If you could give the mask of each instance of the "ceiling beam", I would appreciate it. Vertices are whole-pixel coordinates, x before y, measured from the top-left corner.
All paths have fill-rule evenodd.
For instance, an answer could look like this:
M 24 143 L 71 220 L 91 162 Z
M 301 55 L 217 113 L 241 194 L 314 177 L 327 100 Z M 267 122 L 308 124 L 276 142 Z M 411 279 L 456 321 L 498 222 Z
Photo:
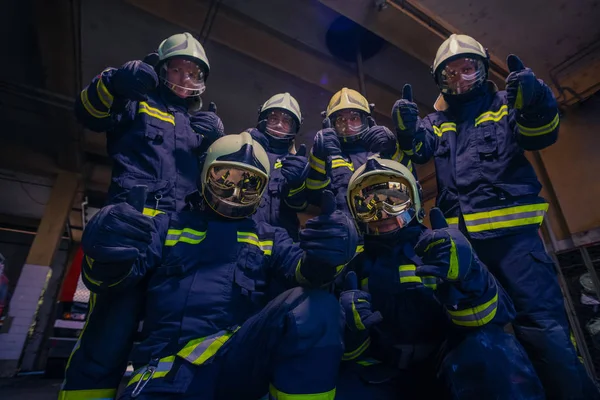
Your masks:
M 251 21 L 225 6 L 220 6 L 210 33 L 210 40 L 225 46 L 264 64 L 285 72 L 311 84 L 333 93 L 344 87 L 358 88 L 358 80 L 355 71 L 342 66 L 331 57 L 325 56 L 290 38 L 272 34 L 266 26 L 255 21 Z M 163 0 L 124 0 L 128 3 L 193 33 L 198 34 L 199 24 L 205 17 L 208 11 L 208 4 L 193 0 L 180 0 L 177 7 Z M 390 111 L 395 101 L 400 97 L 400 93 L 389 87 L 366 77 L 366 89 L 370 102 L 377 105 L 376 112 L 388 119 Z M 421 109 L 432 111 L 431 105 L 419 104 Z

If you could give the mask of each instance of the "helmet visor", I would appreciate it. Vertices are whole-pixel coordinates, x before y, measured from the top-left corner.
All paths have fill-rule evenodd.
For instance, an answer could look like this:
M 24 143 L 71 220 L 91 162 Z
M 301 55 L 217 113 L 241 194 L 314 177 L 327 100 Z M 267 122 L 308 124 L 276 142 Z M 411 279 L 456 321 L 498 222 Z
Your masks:
M 407 182 L 400 178 L 385 176 L 370 176 L 357 185 L 350 193 L 352 212 L 357 221 L 367 223 L 393 218 L 397 220 L 399 227 L 405 226 L 415 217 L 415 209 L 412 197 L 413 195 Z
M 210 193 L 212 198 L 218 201 L 223 209 L 218 211 L 224 215 L 236 215 L 237 213 L 230 213 L 225 210 L 257 204 L 260 200 L 266 187 L 266 178 L 253 171 L 238 166 L 218 165 L 209 169 L 206 181 L 206 188 Z
M 294 138 L 298 130 L 298 125 L 296 119 L 289 114 L 289 113 L 282 110 L 274 109 L 276 110 L 269 110 L 266 115 L 265 128 L 266 133 L 277 139 L 290 139 Z
M 341 110 L 335 113 L 331 116 L 331 121 L 337 135 L 342 142 L 352 142 L 358 140 L 369 128 L 366 114 L 357 110 L 345 109 L 346 110 Z
M 161 69 L 161 77 L 165 85 L 170 89 L 178 96 L 183 98 L 200 96 L 205 90 L 205 75 L 203 69 L 197 64 L 190 60 L 178 58 L 174 58 L 166 62 Z
M 443 94 L 456 95 L 464 94 L 469 92 L 480 86 L 487 78 L 486 68 L 482 59 L 464 57 L 448 61 L 440 66 L 436 72 L 436 80 L 440 89 Z

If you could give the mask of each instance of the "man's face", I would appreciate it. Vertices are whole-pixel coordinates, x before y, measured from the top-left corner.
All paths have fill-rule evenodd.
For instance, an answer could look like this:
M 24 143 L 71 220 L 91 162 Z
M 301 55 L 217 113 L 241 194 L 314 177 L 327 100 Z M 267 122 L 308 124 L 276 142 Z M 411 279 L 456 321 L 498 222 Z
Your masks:
M 198 90 L 203 90 L 204 84 L 204 74 L 201 68 L 195 63 L 189 60 L 175 58 L 167 62 L 166 71 L 166 78 L 172 91 L 179 97 L 184 98 L 194 95 Z
M 339 136 L 353 136 L 361 132 L 363 128 L 364 122 L 361 113 L 357 111 L 353 110 L 342 110 L 337 112 L 335 116 L 334 125 L 336 131 Z
M 296 130 L 296 123 L 293 117 L 288 113 L 282 110 L 271 110 L 267 116 L 267 120 L 266 127 L 267 132 L 272 135 L 279 138 L 284 138 L 289 137 L 290 134 L 294 134 Z
M 469 58 L 461 58 L 449 62 L 444 68 L 444 73 L 448 87 L 456 94 L 460 94 L 468 92 L 478 81 L 478 64 L 476 60 Z

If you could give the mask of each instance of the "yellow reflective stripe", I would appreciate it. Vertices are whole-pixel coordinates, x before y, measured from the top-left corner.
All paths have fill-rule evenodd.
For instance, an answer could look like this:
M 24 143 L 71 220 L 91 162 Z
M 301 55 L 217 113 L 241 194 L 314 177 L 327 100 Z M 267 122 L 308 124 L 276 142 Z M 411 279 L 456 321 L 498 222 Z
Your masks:
M 496 316 L 498 301 L 498 293 L 496 292 L 495 296 L 490 300 L 483 304 L 475 307 L 462 310 L 453 310 L 447 309 L 447 311 L 450 316 L 453 323 L 460 326 L 471 327 L 483 326 L 491 321 Z
M 164 214 L 164 212 L 156 209 L 148 208 L 144 208 L 143 211 L 143 215 L 154 217 L 160 214 Z
M 214 356 L 218 351 L 233 335 L 239 328 L 238 327 L 232 331 L 227 330 L 221 331 L 209 336 L 191 341 L 181 350 L 176 354 L 179 356 L 196 365 L 200 365 L 202 364 Z
M 401 118 L 400 108 L 397 108 L 396 112 L 396 116 L 398 123 L 398 128 L 401 130 L 406 130 L 402 117 Z
M 459 272 L 459 268 L 457 252 L 456 245 L 453 239 L 451 237 L 450 239 L 451 245 L 450 252 L 449 269 L 447 275 L 448 279 L 452 280 L 456 280 L 458 278 Z
M 405 152 L 399 149 L 398 144 L 396 146 L 396 151 L 392 157 L 392 160 L 399 162 L 401 162 L 404 158 L 404 156 Z
M 333 159 L 332 162 L 332 169 L 346 167 L 351 171 L 354 171 L 354 166 L 349 162 L 343 159 Z
M 352 296 L 352 310 L 354 322 L 356 327 L 360 330 L 364 330 L 366 329 L 355 306 L 355 293 L 353 293 Z
M 295 277 L 296 281 L 300 284 L 310 284 L 310 282 L 303 276 L 301 272 L 302 258 L 299 260 L 295 269 Z
M 83 105 L 87 112 L 94 117 L 100 119 L 108 117 L 110 114 L 107 112 L 103 112 L 95 108 L 90 102 L 88 96 L 87 88 L 83 90 L 82 90 L 80 94 L 80 97 Z
M 422 276 L 421 278 L 424 286 L 429 288 L 433 290 L 436 290 L 437 288 L 437 278 L 433 276 Z
M 274 165 L 274 169 L 280 169 L 282 166 L 282 162 L 280 161 L 276 161 Z
M 88 389 L 86 390 L 61 390 L 58 397 L 58 400 L 114 400 L 117 390 L 115 389 Z
M 325 174 L 325 161 L 322 160 L 318 158 L 311 152 L 309 158 L 309 164 L 311 168 L 322 174 Z
M 553 120 L 549 123 L 540 127 L 534 128 L 524 126 L 518 123 L 517 124 L 520 133 L 524 136 L 528 136 L 532 137 L 535 136 L 539 136 L 553 132 L 558 126 L 560 121 L 558 113 L 557 113 Z
M 334 388 L 327 392 L 311 394 L 290 394 L 280 391 L 271 384 L 269 390 L 270 399 L 275 400 L 334 400 L 336 393 L 336 389 Z
M 175 355 L 171 355 L 160 359 L 158 364 L 153 375 L 152 375 L 151 379 L 160 378 L 166 376 L 171 369 L 175 360 Z M 138 382 L 142 377 L 146 371 L 147 365 L 138 369 L 134 372 L 132 377 L 127 384 L 128 387 L 133 384 Z
M 95 260 L 87 255 L 85 255 L 85 259 L 91 271 L 94 262 L 94 261 Z
M 447 224 L 451 227 L 456 227 L 458 225 L 459 219 L 458 217 L 449 217 L 451 218 L 446 218 L 446 220 Z
M 102 77 L 100 77 L 96 86 L 97 93 L 100 100 L 104 106 L 108 109 L 112 108 L 113 100 L 113 96 L 108 90 L 103 82 Z
M 101 281 L 95 280 L 90 277 L 89 276 L 86 272 L 85 269 L 82 268 L 82 272 L 86 280 L 93 284 L 93 285 L 100 286 L 101 286 L 103 282 Z
M 479 232 L 489 230 L 523 226 L 535 224 L 538 225 L 543 222 L 544 215 L 548 208 L 548 203 L 534 204 L 510 207 L 502 209 L 463 215 L 468 232 Z
M 112 287 L 117 286 L 123 282 L 126 279 L 130 276 L 133 270 L 132 268 L 131 268 L 128 273 L 128 274 L 123 277 L 123 278 L 116 282 L 109 285 L 108 286 L 108 287 Z
M 330 184 L 330 180 L 329 178 L 325 181 L 311 179 L 307 177 L 306 184 L 306 188 L 310 190 L 317 190 L 322 189 L 326 187 Z
M 413 172 L 413 168 L 412 161 L 409 160 L 406 166 L 411 172 Z
M 415 275 L 416 267 L 413 263 L 409 265 L 401 265 L 398 267 L 399 271 L 399 279 L 400 283 L 422 283 L 421 277 Z
M 360 286 L 362 290 L 366 290 L 364 289 L 368 287 L 368 283 L 369 279 L 368 277 L 363 279 L 360 282 Z
M 364 252 L 364 245 L 357 245 L 355 252 L 355 254 L 358 254 Z
M 138 113 L 144 113 L 148 115 L 163 121 L 168 122 L 175 125 L 175 120 L 173 115 L 164 112 L 156 108 L 149 106 L 147 102 L 144 101 L 139 103 Z
M 490 121 L 494 122 L 498 122 L 504 117 L 508 115 L 508 109 L 507 105 L 502 105 L 498 111 L 488 111 L 483 113 L 475 119 L 475 127 L 482 123 Z
M 371 358 L 367 358 L 367 359 L 356 361 L 356 363 L 362 366 L 367 366 L 379 364 L 381 363 L 381 361 Z
M 344 361 L 346 361 L 354 359 L 358 357 L 362 354 L 367 350 L 371 343 L 371 341 L 370 337 L 367 337 L 367 338 L 360 346 L 353 350 L 349 352 L 343 354 L 342 359 Z
M 415 151 L 417 151 L 418 152 L 421 148 L 423 144 L 423 142 L 419 142 L 415 147 Z
M 288 197 L 294 196 L 296 194 L 300 192 L 306 188 L 306 184 L 304 181 L 301 186 L 297 188 L 289 190 Z
M 180 242 L 190 244 L 199 244 L 205 239 L 206 235 L 206 231 L 203 232 L 194 230 L 190 228 L 185 228 L 180 230 L 174 229 L 170 229 L 168 230 L 165 242 L 165 246 L 174 246 Z
M 258 236 L 254 233 L 250 232 L 237 232 L 237 242 L 251 244 L 258 247 L 262 250 L 265 255 L 272 255 L 273 240 L 259 240 Z
M 456 124 L 451 122 L 444 122 L 446 123 L 442 123 L 439 127 L 434 125 L 433 127 L 434 131 L 434 132 L 437 136 L 441 137 L 444 132 L 447 132 L 452 131 L 456 132 Z
M 425 248 L 424 252 L 428 252 L 429 250 L 437 245 L 444 243 L 446 239 L 444 238 L 443 238 L 431 243 Z

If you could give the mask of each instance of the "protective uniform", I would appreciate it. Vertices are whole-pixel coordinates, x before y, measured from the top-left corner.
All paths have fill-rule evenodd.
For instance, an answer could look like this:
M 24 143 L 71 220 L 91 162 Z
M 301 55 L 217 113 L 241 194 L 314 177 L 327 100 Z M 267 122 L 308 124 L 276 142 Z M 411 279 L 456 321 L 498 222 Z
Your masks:
M 107 134 L 107 152 L 113 160 L 112 179 L 108 195 L 108 205 L 125 201 L 130 190 L 136 185 L 147 185 L 148 191 L 144 213 L 150 216 L 165 212 L 169 213 L 183 209 L 186 196 L 197 189 L 196 182 L 199 175 L 197 153 L 217 138 L 223 135 L 223 125 L 215 113 L 199 111 L 204 83 L 209 71 L 208 59 L 200 43 L 188 33 L 172 35 L 160 44 L 158 51 L 145 58 L 155 66 L 142 61 L 130 61 L 118 69 L 108 68 L 94 78 L 77 99 L 75 109 L 78 119 L 89 129 Z M 85 327 L 67 365 L 60 399 L 112 398 L 125 372 L 143 305 L 144 290 L 137 286 L 116 295 L 92 294 Z M 182 98 L 173 91 L 177 86 L 170 82 L 166 69 L 173 60 L 191 63 L 199 70 L 191 91 Z M 115 350 L 110 352 L 98 351 L 108 344 Z
M 526 354 L 514 337 L 503 332 L 503 326 L 512 320 L 515 313 L 512 303 L 501 287 L 476 256 L 467 240 L 458 230 L 448 228 L 440 211 L 434 209 L 431 216 L 433 231 L 421 225 L 422 213 L 418 187 L 409 170 L 399 163 L 374 156 L 354 173 L 350 180 L 347 193 L 348 205 L 360 230 L 365 236 L 364 250 L 349 265 L 340 301 L 346 315 L 345 352 L 338 392 L 339 399 L 427 399 L 544 399 L 543 389 Z M 384 232 L 378 223 L 392 224 Z
M 327 189 L 333 191 L 336 196 L 337 205 L 339 210 L 346 210 L 345 194 L 349 179 L 355 169 L 364 164 L 369 156 L 379 152 L 382 157 L 395 160 L 405 164 L 413 172 L 413 168 L 410 160 L 399 148 L 393 133 L 386 127 L 376 125 L 371 113 L 373 105 L 369 104 L 366 98 L 356 91 L 348 88 L 343 88 L 332 96 L 325 112 L 324 128 L 316 134 L 309 158 L 310 169 L 306 183 L 309 204 L 318 205 L 322 191 Z
M 301 145 L 297 152 L 293 151 L 295 137 L 303 120 L 298 102 L 288 93 L 281 93 L 273 96 L 260 107 L 257 127 L 248 129 L 254 140 L 260 143 L 266 151 L 269 158 L 271 173 L 267 189 L 259 207 L 253 217 L 258 222 L 262 221 L 271 225 L 284 228 L 293 239 L 297 240 L 299 225 L 297 213 L 307 207 L 306 188 L 305 183 L 309 169 L 305 146 Z
M 507 291 L 515 305 L 517 316 L 514 325 L 516 335 L 527 351 L 550 398 L 594 398 L 598 393 L 585 392 L 591 383 L 587 377 L 570 340 L 569 327 L 552 260 L 545 251 L 538 229 L 549 206 L 539 194 L 541 186 L 532 167 L 525 156 L 524 151 L 541 150 L 557 141 L 559 118 L 557 105 L 550 89 L 512 54 L 508 59 L 507 91 L 499 91 L 487 78 L 488 55 L 485 49 L 476 40 L 464 35 L 453 35 L 439 49 L 431 71 L 442 92 L 436 103 L 437 111 L 420 120 L 410 87 L 406 84 L 402 100 L 397 101 L 392 111 L 400 146 L 416 163 L 423 164 L 433 157 L 435 161 L 438 192 L 436 203 L 451 226 L 459 228 L 470 240 L 478 255 Z
M 334 399 L 335 383 L 342 353 L 342 316 L 335 297 L 318 289 L 311 288 L 329 284 L 355 254 L 357 242 L 357 232 L 350 219 L 335 209 L 333 196 L 328 192 L 324 197 L 324 213 L 307 222 L 306 229 L 300 232 L 300 243 L 295 245 L 283 229 L 253 221 L 250 217 L 260 202 L 269 177 L 269 162 L 266 153 L 246 131 L 239 135 L 226 135 L 209 147 L 201 176 L 202 201 L 191 205 L 190 209 L 173 215 L 161 214 L 152 219 L 144 216 L 125 203 L 104 207 L 86 228 L 82 242 L 86 256 L 84 281 L 91 290 L 110 293 L 127 290 L 147 280 L 144 339 L 138 348 L 136 358 L 145 359 L 147 364 L 135 371 L 121 398 L 157 399 L 164 398 L 257 399 L 269 392 L 271 399 Z M 289 289 L 269 302 L 265 299 L 270 285 L 276 281 Z

